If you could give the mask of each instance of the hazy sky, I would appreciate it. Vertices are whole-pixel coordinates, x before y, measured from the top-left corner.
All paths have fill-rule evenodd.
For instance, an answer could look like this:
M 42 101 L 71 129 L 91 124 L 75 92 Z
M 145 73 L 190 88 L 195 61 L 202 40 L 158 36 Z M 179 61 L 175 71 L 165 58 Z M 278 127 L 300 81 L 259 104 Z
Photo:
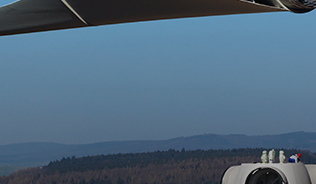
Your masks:
M 52 142 L 74 144 L 121 140 L 154 140 L 208 133 L 225 134 L 240 134 L 255 135 L 284 133 L 296 131 L 316 131 L 316 11 L 301 15 L 290 13 L 274 13 L 209 17 L 158 21 L 124 24 L 12 36 L 0 37 L 0 145 L 12 143 L 29 142 Z M 1 0 L 1 4 L 6 4 L 11 0 Z

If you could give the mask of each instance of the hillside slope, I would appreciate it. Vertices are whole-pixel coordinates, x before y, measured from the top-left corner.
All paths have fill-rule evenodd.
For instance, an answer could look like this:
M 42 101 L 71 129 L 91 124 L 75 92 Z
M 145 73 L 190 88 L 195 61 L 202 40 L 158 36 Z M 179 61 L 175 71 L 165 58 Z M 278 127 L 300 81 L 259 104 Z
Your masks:
M 95 155 L 121 153 L 131 153 L 150 152 L 160 150 L 167 150 L 171 149 L 180 150 L 184 148 L 187 150 L 193 150 L 200 149 L 204 150 L 215 149 L 251 148 L 259 148 L 263 147 L 276 148 L 280 148 L 309 150 L 316 153 L 316 133 L 299 132 L 295 132 L 291 133 L 276 135 L 257 136 L 235 135 L 222 135 L 210 134 L 176 138 L 167 140 L 157 141 L 119 141 L 90 144 L 80 145 L 70 145 L 51 143 L 25 143 L 0 146 L 0 165 L 15 165 L 31 167 L 45 165 L 50 161 L 72 156 L 80 157 L 90 155 Z
M 41 168 L 32 168 L 19 171 L 4 177 L 0 177 L 0 183 L 13 184 L 19 183 L 20 184 L 41 183 L 54 184 L 133 184 L 198 184 L 219 184 L 222 174 L 229 166 L 260 161 L 260 155 L 264 149 L 248 149 L 218 150 L 202 150 L 186 151 L 183 149 L 180 151 L 173 150 L 142 153 L 116 154 L 77 158 L 64 158 L 59 161 L 54 161 Z M 316 154 L 306 151 L 300 151 L 302 154 L 302 161 L 305 163 L 316 163 Z M 290 150 L 284 149 L 286 157 L 298 152 L 298 150 Z M 277 154 L 280 151 L 276 150 Z M 275 161 L 278 162 L 278 157 Z

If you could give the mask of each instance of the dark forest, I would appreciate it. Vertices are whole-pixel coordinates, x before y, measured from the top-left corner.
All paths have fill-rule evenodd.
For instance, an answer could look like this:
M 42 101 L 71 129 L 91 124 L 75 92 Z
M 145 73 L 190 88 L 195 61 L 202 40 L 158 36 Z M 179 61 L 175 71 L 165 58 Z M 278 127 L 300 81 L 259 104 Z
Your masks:
M 245 149 L 219 150 L 191 150 L 187 151 L 183 149 L 179 150 L 171 149 L 167 151 L 160 151 L 144 153 L 116 154 L 94 156 L 90 156 L 79 158 L 74 157 L 63 158 L 60 160 L 52 161 L 47 165 L 41 168 L 37 167 L 18 171 L 8 176 L 0 177 L 0 183 L 13 184 L 19 183 L 20 184 L 219 184 L 223 172 L 229 167 L 233 165 L 237 165 L 243 163 L 260 162 L 260 158 L 263 148 L 251 149 Z M 307 163 L 316 163 L 316 154 L 311 152 L 292 149 L 284 149 L 285 153 L 287 157 L 298 152 L 302 152 L 302 162 Z

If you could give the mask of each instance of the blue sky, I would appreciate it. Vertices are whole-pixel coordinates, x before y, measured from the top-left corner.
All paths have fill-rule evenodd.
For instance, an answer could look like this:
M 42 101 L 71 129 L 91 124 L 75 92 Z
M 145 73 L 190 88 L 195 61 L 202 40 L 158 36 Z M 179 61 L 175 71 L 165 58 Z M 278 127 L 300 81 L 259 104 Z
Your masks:
M 54 142 L 70 144 L 77 144 L 121 140 L 154 140 L 208 133 L 225 134 L 244 134 L 251 135 L 274 134 L 298 131 L 316 132 L 315 120 L 316 116 L 316 69 L 316 33 L 316 11 L 307 14 L 277 13 L 223 16 L 143 22 L 11 36 L 0 37 L 0 120 L 1 124 L 0 135 L 0 145 L 24 142 Z M 5 4 L 11 1 L 1 1 Z

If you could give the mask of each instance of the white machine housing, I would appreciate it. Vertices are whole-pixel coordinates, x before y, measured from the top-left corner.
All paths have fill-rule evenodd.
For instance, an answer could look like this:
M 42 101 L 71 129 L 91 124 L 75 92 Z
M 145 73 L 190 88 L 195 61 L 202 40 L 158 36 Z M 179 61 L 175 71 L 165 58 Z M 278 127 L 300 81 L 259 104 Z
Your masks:
M 251 163 L 247 164 L 242 164 L 238 166 L 233 166 L 227 169 L 224 173 L 221 180 L 221 184 L 266 184 L 270 183 L 279 184 L 316 184 L 316 165 L 306 165 L 302 163 L 264 163 L 266 164 L 260 163 Z

